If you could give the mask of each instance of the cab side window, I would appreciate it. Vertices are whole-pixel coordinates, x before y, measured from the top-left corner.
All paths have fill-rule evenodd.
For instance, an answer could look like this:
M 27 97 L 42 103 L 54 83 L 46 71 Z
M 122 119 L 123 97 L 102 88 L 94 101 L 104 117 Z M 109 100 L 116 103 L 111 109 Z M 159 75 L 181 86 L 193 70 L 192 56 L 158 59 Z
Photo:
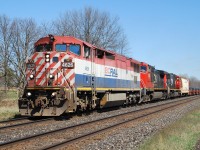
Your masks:
M 139 64 L 137 64 L 133 62 L 131 62 L 131 67 L 133 67 L 134 72 L 139 73 L 140 71 L 140 69 Z
M 86 58 L 90 58 L 90 47 L 84 45 L 84 57 Z
M 103 59 L 104 57 L 104 51 L 103 51 L 99 49 L 97 49 L 96 52 L 96 57 L 100 59 Z

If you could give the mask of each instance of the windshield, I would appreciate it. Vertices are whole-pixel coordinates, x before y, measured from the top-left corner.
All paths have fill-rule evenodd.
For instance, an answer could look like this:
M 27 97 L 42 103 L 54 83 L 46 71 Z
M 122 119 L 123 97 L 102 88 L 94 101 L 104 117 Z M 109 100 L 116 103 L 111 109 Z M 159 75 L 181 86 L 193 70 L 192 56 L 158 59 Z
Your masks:
M 37 45 L 35 48 L 35 51 L 38 52 L 52 51 L 52 44 L 39 44 L 41 45 Z
M 141 66 L 141 69 L 140 69 L 142 72 L 146 72 L 147 70 L 146 66 Z
M 67 50 L 67 45 L 65 44 L 56 44 L 56 51 L 61 52 L 66 52 Z
M 81 54 L 81 50 L 80 45 L 76 44 L 70 44 L 69 48 L 70 52 L 75 53 L 73 54 L 80 55 Z

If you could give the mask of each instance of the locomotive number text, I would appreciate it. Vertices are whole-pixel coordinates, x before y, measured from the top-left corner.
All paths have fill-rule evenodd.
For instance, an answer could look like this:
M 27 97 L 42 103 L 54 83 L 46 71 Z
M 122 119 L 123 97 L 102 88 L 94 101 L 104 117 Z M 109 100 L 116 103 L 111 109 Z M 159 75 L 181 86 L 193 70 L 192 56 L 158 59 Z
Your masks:
M 74 67 L 74 62 L 64 62 L 61 64 L 62 68 L 73 69 Z

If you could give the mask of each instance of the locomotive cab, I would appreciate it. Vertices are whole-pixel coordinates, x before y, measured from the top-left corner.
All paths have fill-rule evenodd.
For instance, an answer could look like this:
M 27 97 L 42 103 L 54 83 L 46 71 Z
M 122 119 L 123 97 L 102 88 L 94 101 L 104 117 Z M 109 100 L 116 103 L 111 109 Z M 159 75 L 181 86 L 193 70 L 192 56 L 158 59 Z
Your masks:
M 141 62 L 140 65 L 140 75 L 141 79 L 140 86 L 142 90 L 142 97 L 140 101 L 141 102 L 150 101 L 153 97 L 154 88 L 154 84 L 156 80 L 154 72 L 155 70 L 155 68 L 144 62 Z
M 141 88 L 143 88 L 149 89 L 153 88 L 153 84 L 155 81 L 154 71 L 155 69 L 154 67 L 147 64 L 143 62 L 142 63 L 141 61 L 140 68 L 141 83 L 140 84 Z
M 26 79 L 27 83 L 24 92 L 23 96 L 19 100 L 19 110 L 22 115 L 41 116 L 56 116 L 60 115 L 66 111 L 71 112 L 76 111 L 76 106 L 74 102 L 75 98 L 74 79 L 75 78 L 74 73 L 74 55 L 79 54 L 80 52 L 80 46 L 73 43 L 69 42 L 69 44 L 62 44 L 63 42 L 56 39 L 51 35 L 48 37 L 42 38 L 35 43 L 35 50 L 32 56 L 27 60 L 26 67 Z

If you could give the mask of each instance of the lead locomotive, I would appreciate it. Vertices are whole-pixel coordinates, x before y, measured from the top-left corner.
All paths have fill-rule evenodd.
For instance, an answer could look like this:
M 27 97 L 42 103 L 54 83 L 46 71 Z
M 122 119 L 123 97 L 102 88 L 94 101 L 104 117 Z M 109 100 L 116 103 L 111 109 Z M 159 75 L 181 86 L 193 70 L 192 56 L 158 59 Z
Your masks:
M 140 75 L 140 62 L 136 60 L 114 53 L 114 52 L 98 48 L 88 43 L 73 37 L 63 36 L 58 36 L 48 35 L 50 36 L 39 39 L 35 44 L 35 49 L 33 55 L 27 60 L 26 75 L 26 79 L 27 83 L 23 95 L 19 100 L 19 110 L 22 115 L 35 116 L 58 116 L 64 113 L 74 112 L 78 110 L 83 111 L 87 109 L 91 109 L 118 106 L 126 104 L 136 103 L 141 100 Z

